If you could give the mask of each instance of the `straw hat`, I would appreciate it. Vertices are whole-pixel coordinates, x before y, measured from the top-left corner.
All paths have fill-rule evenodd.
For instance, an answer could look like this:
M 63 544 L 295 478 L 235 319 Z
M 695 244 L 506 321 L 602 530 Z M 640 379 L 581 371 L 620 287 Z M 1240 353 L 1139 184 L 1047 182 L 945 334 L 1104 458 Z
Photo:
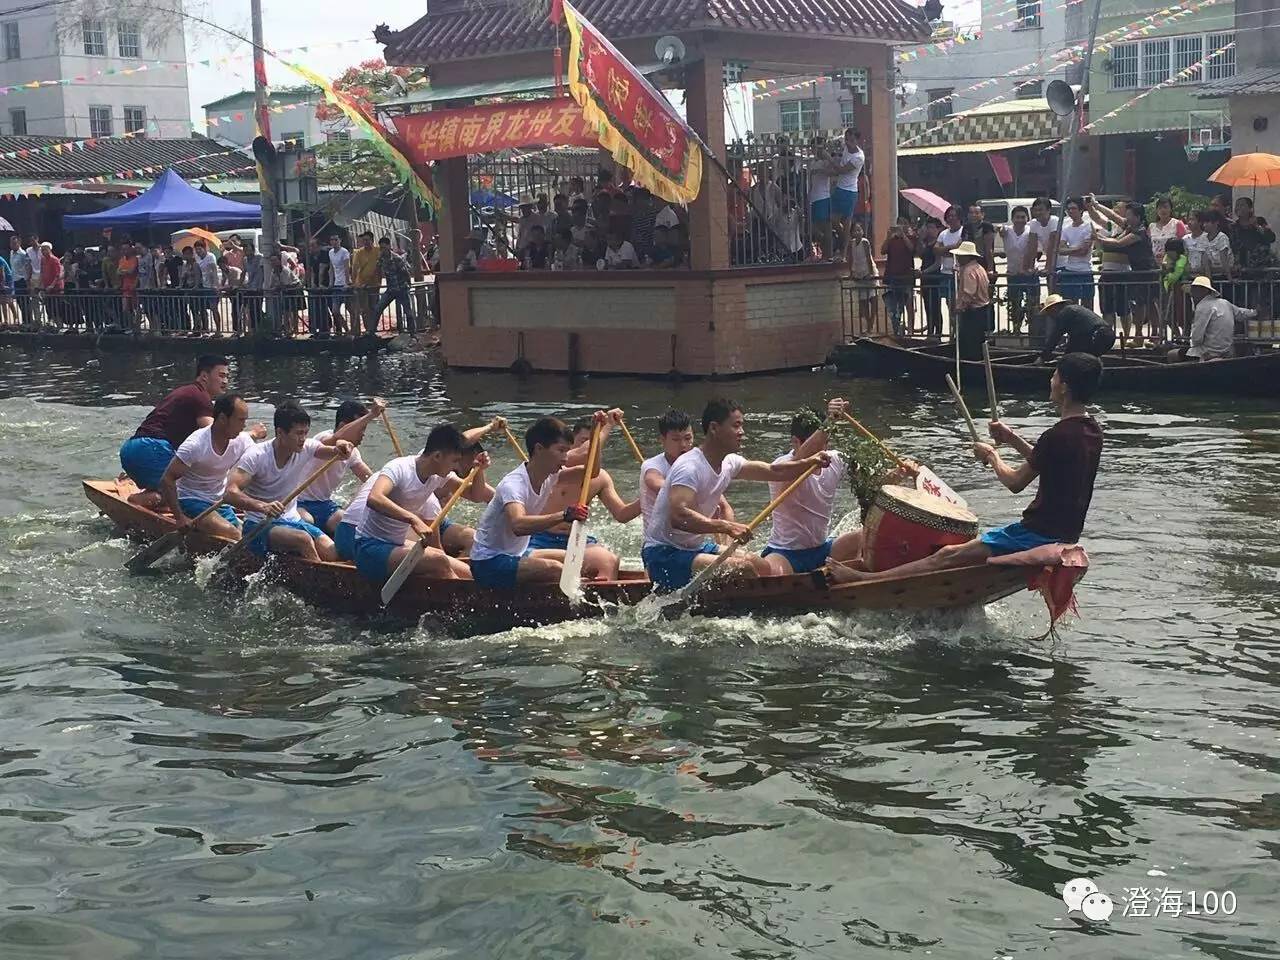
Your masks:
M 1066 298 L 1056 293 L 1049 295 L 1041 306 L 1041 312 L 1045 311 L 1060 304 L 1070 302 Z
M 953 256 L 958 257 L 965 256 L 977 258 L 982 256 L 971 241 L 964 241 L 952 250 Z
M 1213 295 L 1220 295 L 1219 291 L 1213 287 L 1209 279 L 1204 276 L 1199 276 L 1194 279 L 1190 285 L 1190 289 L 1197 289 L 1204 290 Z

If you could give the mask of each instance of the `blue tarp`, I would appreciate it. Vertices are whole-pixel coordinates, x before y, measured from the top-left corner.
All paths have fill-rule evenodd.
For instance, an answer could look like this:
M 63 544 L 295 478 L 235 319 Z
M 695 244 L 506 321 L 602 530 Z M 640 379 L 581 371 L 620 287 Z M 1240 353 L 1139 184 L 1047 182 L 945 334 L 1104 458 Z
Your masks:
M 261 210 L 258 205 L 238 202 L 195 189 L 170 168 L 140 196 L 112 209 L 92 214 L 63 216 L 63 224 L 66 229 L 160 225 L 253 225 L 261 222 Z
M 476 190 L 471 192 L 470 199 L 471 205 L 482 208 L 491 207 L 500 209 L 513 207 L 520 203 L 516 198 L 501 192 L 495 192 L 487 190 Z

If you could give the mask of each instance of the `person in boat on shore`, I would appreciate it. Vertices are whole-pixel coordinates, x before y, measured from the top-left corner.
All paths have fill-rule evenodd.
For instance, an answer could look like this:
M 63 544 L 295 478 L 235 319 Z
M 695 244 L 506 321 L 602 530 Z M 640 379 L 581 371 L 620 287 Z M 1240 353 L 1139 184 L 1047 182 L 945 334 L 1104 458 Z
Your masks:
M 373 476 L 355 538 L 354 558 L 357 569 L 364 577 L 378 583 L 384 582 L 414 548 L 408 541 L 411 534 L 420 538 L 430 533 L 429 522 L 421 516 L 429 497 L 442 492 L 447 498 L 461 482 L 455 475 L 460 466 L 466 441 L 460 431 L 450 424 L 442 424 L 431 430 L 421 454 L 392 459 Z M 428 545 L 417 562 L 415 572 L 437 579 L 471 579 L 471 571 L 466 563 L 450 557 L 437 546 Z
M 773 574 L 780 575 L 806 573 L 821 568 L 831 559 L 838 562 L 858 564 L 862 560 L 864 539 L 861 527 L 834 539 L 827 535 L 837 496 L 849 466 L 838 452 L 828 452 L 830 463 L 807 478 L 773 513 L 771 534 L 761 555 L 770 561 Z M 773 461 L 775 466 L 805 460 L 827 450 L 828 434 L 818 415 L 812 411 L 795 415 L 791 427 L 791 449 Z M 828 419 L 835 419 L 848 408 L 848 401 L 834 397 L 827 405 Z M 790 481 L 775 481 L 770 484 L 771 497 L 778 497 L 786 488 Z
M 833 583 L 882 581 L 984 563 L 991 557 L 1021 552 L 1054 543 L 1075 544 L 1082 532 L 1092 496 L 1103 445 L 1102 429 L 1085 408 L 1100 386 L 1103 370 L 1100 359 L 1085 353 L 1070 353 L 1061 358 L 1051 378 L 1050 398 L 1059 412 L 1059 420 L 1031 445 L 998 420 L 989 424 L 991 437 L 998 443 L 1006 443 L 1023 455 L 1026 461 L 1018 468 L 1006 464 L 992 444 L 974 443 L 974 457 L 993 468 L 997 477 L 1011 492 L 1018 493 L 1039 477 L 1039 490 L 1020 521 L 988 531 L 967 543 L 944 547 L 931 556 L 884 571 L 869 573 L 841 564 L 829 564 L 825 571 Z
M 214 419 L 210 425 L 197 429 L 179 446 L 161 479 L 160 490 L 179 530 L 185 530 L 206 510 L 223 497 L 229 473 L 254 443 L 266 439 L 267 431 L 265 425 L 258 423 L 249 432 L 245 429 L 249 411 L 246 401 L 238 393 L 225 393 L 213 402 Z M 231 506 L 224 504 L 203 519 L 194 527 L 201 532 L 232 539 L 240 538 L 240 522 Z
M 1238 307 L 1222 296 L 1207 277 L 1199 276 L 1187 287 L 1194 309 L 1188 346 L 1169 352 L 1169 362 L 1200 362 L 1233 357 L 1235 333 L 1237 320 L 1249 321 L 1257 316 L 1256 310 Z
M 245 512 L 244 537 L 252 536 L 260 524 L 268 523 L 268 531 L 252 543 L 250 549 L 262 558 L 269 552 L 297 554 L 308 560 L 336 561 L 337 556 L 332 539 L 318 527 L 303 520 L 298 511 L 298 499 L 285 502 L 280 499 L 292 491 L 325 460 L 337 453 L 345 460 L 354 449 L 348 441 L 330 437 L 325 441 L 308 438 L 311 416 L 295 401 L 285 401 L 276 408 L 274 415 L 275 439 L 250 448 L 232 470 L 228 480 L 225 496 L 227 503 Z M 329 469 L 339 471 L 340 465 L 335 463 Z
M 314 439 L 323 442 L 333 436 L 350 442 L 354 448 L 351 455 L 343 464 L 362 484 L 374 474 L 360 455 L 358 448 L 370 423 L 379 418 L 387 405 L 381 398 L 373 398 L 368 406 L 356 400 L 345 400 L 340 404 L 336 413 L 334 430 L 318 433 Z M 302 519 L 320 528 L 332 538 L 342 517 L 342 508 L 332 497 L 344 479 L 344 471 L 336 468 L 326 472 L 312 484 L 299 500 L 299 511 Z
M 1048 296 L 1041 308 L 1041 313 L 1050 323 L 1038 362 L 1047 363 L 1051 361 L 1055 350 L 1061 340 L 1066 337 L 1065 353 L 1085 353 L 1100 357 L 1112 349 L 1116 338 L 1115 330 L 1100 316 L 1090 309 L 1070 301 L 1055 293 Z
M 642 462 L 640 469 L 640 496 L 639 501 L 642 523 L 647 526 L 654 505 L 672 465 L 684 454 L 694 448 L 694 433 L 690 417 L 685 412 L 671 409 L 659 419 L 658 428 L 662 451 Z M 722 496 L 715 514 L 716 519 L 734 520 L 735 516 L 731 504 Z
M 598 499 L 617 523 L 628 523 L 641 514 L 639 498 L 629 503 L 622 500 L 608 471 L 601 467 L 589 484 L 587 505 Z M 588 536 L 582 575 L 586 580 L 617 580 L 620 563 L 619 557 L 606 547 L 601 545 L 594 536 Z M 581 477 L 575 482 L 561 476 L 543 508 L 547 513 L 554 513 L 577 503 L 581 490 Z M 534 550 L 567 550 L 571 524 L 561 523 L 549 530 L 536 533 L 531 537 L 529 547 Z M 576 447 L 589 443 L 593 425 L 593 420 L 585 418 L 574 423 L 571 444 Z M 599 443 L 601 452 L 612 427 L 621 424 L 623 417 L 621 409 L 608 410 L 608 420 L 601 430 Z
M 747 460 L 738 454 L 745 434 L 742 407 L 728 399 L 714 399 L 707 404 L 702 415 L 703 443 L 680 457 L 670 469 L 646 525 L 642 559 L 654 586 L 661 590 L 676 590 L 688 584 L 696 572 L 713 562 L 719 548 L 709 537 L 723 533 L 743 544 L 752 537 L 748 525 L 713 517 L 722 495 L 734 479 L 764 482 L 790 482 L 813 465 L 828 467 L 832 458 L 826 453 L 776 464 Z M 738 554 L 726 561 L 725 566 L 751 576 L 768 575 L 774 571 L 770 560 L 753 554 Z
M 571 448 L 572 436 L 564 422 L 552 417 L 541 417 L 526 431 L 525 440 L 529 460 L 506 475 L 498 485 L 478 524 L 471 554 L 471 568 L 476 584 L 489 588 L 512 588 L 519 584 L 553 584 L 559 581 L 563 568 L 564 550 L 533 550 L 530 544 L 533 535 L 573 521 L 586 522 L 589 510 L 574 503 L 556 512 L 547 512 L 547 505 L 557 484 L 563 480 L 581 485 L 590 444 Z M 593 414 L 593 423 L 603 426 L 609 419 L 604 410 Z
M 119 453 L 122 470 L 139 487 L 139 493 L 129 496 L 129 502 L 151 510 L 158 510 L 164 505 L 159 485 L 178 447 L 197 429 L 209 426 L 214 420 L 213 398 L 226 393 L 229 383 L 229 360 L 223 356 L 203 355 L 197 359 L 195 379 L 190 383 L 171 391 L 149 413 L 132 437 L 122 444 Z

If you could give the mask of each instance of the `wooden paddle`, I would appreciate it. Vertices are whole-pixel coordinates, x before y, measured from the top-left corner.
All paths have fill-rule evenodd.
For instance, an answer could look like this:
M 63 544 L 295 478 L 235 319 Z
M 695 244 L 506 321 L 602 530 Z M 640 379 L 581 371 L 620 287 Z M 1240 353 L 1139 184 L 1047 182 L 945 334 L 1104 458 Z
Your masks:
M 946 374 L 946 381 L 964 417 L 974 443 L 980 442 L 979 437 L 974 422 L 965 402 L 950 374 Z
M 482 467 L 476 466 L 464 479 L 433 520 L 429 524 L 428 532 L 422 536 L 392 573 L 383 586 L 381 593 L 381 601 L 384 606 L 389 604 L 404 583 L 412 573 L 429 545 L 429 541 L 438 530 L 440 525 L 473 481 Z
M 571 600 L 576 600 L 581 594 L 581 573 L 587 545 L 586 522 L 574 520 L 572 524 L 566 547 L 566 552 L 559 584 L 562 593 Z M 600 455 L 600 438 L 601 428 L 599 424 L 595 424 L 592 429 L 584 475 L 577 504 L 581 509 L 587 505 L 593 468 Z
M 516 438 L 512 433 L 509 428 L 504 426 L 503 429 L 507 439 L 520 459 L 522 463 L 528 463 L 528 457 Z
M 984 340 L 983 347 L 984 361 L 989 404 L 992 420 L 1001 420 L 1001 414 L 995 384 L 989 342 Z
M 626 439 L 638 463 L 643 463 L 645 458 L 624 420 L 620 425 Z
M 735 539 L 724 552 L 720 553 L 713 562 L 704 568 L 664 606 L 663 611 L 667 616 L 675 615 L 687 608 L 698 591 L 731 556 L 742 546 L 742 542 Z M 798 477 L 763 509 L 748 525 L 748 531 L 753 532 L 760 525 L 806 480 L 821 467 L 817 464 L 813 464 Z
M 145 547 L 129 559 L 124 566 L 132 573 L 138 573 L 146 569 L 180 545 L 189 530 L 175 529 Z M 220 498 L 197 516 L 192 522 L 189 529 L 193 529 L 205 518 L 216 511 L 223 505 L 224 501 Z
M 879 446 L 882 451 L 902 469 L 911 469 L 909 465 L 874 434 L 846 411 L 841 411 L 841 415 L 856 429 Z
M 390 422 L 387 410 L 384 408 L 381 415 L 382 421 L 391 441 L 397 458 L 403 457 L 404 453 L 396 433 Z
M 246 549 L 269 529 L 274 518 L 269 518 L 264 515 L 263 521 L 258 524 L 254 532 L 247 538 L 243 537 L 230 547 L 222 551 L 219 555 L 219 561 L 224 566 Z M 336 453 L 315 470 L 298 486 L 285 497 L 281 502 L 287 505 L 298 497 L 327 470 L 342 459 L 341 454 Z

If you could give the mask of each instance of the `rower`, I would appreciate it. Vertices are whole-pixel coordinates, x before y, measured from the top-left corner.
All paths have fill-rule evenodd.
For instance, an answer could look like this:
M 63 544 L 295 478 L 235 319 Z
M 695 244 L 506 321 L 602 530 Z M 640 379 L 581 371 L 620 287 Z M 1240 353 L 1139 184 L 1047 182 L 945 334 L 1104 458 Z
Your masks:
M 1041 313 L 1050 322 L 1039 359 L 1041 363 L 1049 363 L 1060 340 L 1066 336 L 1065 353 L 1085 353 L 1100 357 L 1113 347 L 1116 337 L 1114 329 L 1101 317 L 1090 309 L 1072 302 L 1055 293 L 1048 296 L 1041 308 Z
M 213 402 L 213 423 L 195 431 L 182 442 L 162 476 L 160 488 L 165 503 L 172 513 L 179 530 L 185 530 L 206 510 L 223 497 L 229 473 L 244 454 L 267 435 L 266 426 L 259 423 L 250 431 L 244 430 L 250 409 L 239 393 L 225 393 Z M 231 539 L 240 538 L 240 522 L 231 506 L 224 504 L 201 520 L 195 528 L 201 532 Z
M 355 449 L 343 465 L 362 483 L 374 474 L 361 457 L 358 448 L 370 423 L 381 416 L 386 407 L 385 401 L 375 397 L 368 406 L 356 400 L 346 400 L 340 403 L 336 414 L 334 430 L 321 432 L 313 438 L 322 442 L 333 436 L 350 441 Z M 344 479 L 344 470 L 335 468 L 326 472 L 312 484 L 299 500 L 299 511 L 303 519 L 319 527 L 329 536 L 334 536 L 342 515 L 341 506 L 331 498 Z
M 330 458 L 336 451 L 346 460 L 354 449 L 349 442 L 329 437 L 326 442 L 308 437 L 311 417 L 296 401 L 285 401 L 276 408 L 274 415 L 275 439 L 249 449 L 231 472 L 226 489 L 226 502 L 245 511 L 244 537 L 252 536 L 257 526 L 265 522 L 270 526 L 265 535 L 254 540 L 248 548 L 263 558 L 269 552 L 297 554 L 306 559 L 332 561 L 338 559 L 333 542 L 320 528 L 303 520 L 298 512 L 296 499 L 286 503 L 277 499 L 299 485 L 319 465 L 316 461 Z M 330 469 L 338 471 L 341 467 L 335 463 Z
M 377 583 L 384 582 L 414 548 L 406 542 L 411 532 L 420 538 L 430 533 L 429 523 L 420 516 L 428 498 L 440 490 L 447 496 L 461 483 L 454 474 L 461 464 L 464 436 L 451 424 L 442 424 L 431 430 L 421 454 L 392 459 L 373 476 L 355 538 L 355 565 L 362 575 Z M 416 565 L 415 572 L 437 579 L 472 579 L 467 563 L 450 557 L 436 546 L 427 546 Z
M 511 588 L 524 583 L 553 584 L 561 579 L 565 550 L 534 550 L 529 546 L 532 535 L 573 521 L 586 522 L 589 509 L 574 503 L 554 513 L 544 512 L 557 482 L 564 478 L 581 486 L 591 444 L 571 449 L 572 437 L 564 422 L 552 417 L 541 417 L 526 431 L 525 440 L 529 460 L 507 474 L 498 485 L 478 524 L 471 554 L 471 570 L 478 585 L 490 588 Z M 596 411 L 592 422 L 602 426 L 609 420 L 604 411 Z
M 771 534 L 762 555 L 771 561 L 773 574 L 782 575 L 811 572 L 825 565 L 829 557 L 840 562 L 860 562 L 863 551 L 863 530 L 859 528 L 836 538 L 828 537 L 828 530 L 837 495 L 848 470 L 848 465 L 838 452 L 830 451 L 830 464 L 809 477 L 774 510 Z M 803 460 L 827 449 L 828 433 L 814 412 L 796 414 L 791 424 L 791 449 L 772 462 L 776 465 Z M 838 418 L 848 407 L 848 401 L 834 397 L 827 405 L 828 419 Z M 777 498 L 787 486 L 787 482 L 772 482 L 771 496 Z
M 1098 390 L 1103 370 L 1100 359 L 1085 353 L 1069 353 L 1060 359 L 1050 381 L 1050 399 L 1059 411 L 1060 420 L 1040 436 L 1033 448 L 999 420 L 989 424 L 991 437 L 1018 450 L 1026 459 L 1019 468 L 1006 465 L 992 444 L 974 443 L 974 457 L 992 467 L 998 479 L 1012 492 L 1019 493 L 1038 477 L 1041 482 L 1036 496 L 1023 514 L 1022 520 L 987 532 L 965 543 L 943 547 L 931 556 L 872 574 L 838 564 L 829 565 L 826 572 L 834 582 L 865 582 L 908 577 L 950 568 L 984 564 L 989 558 L 1030 550 L 1047 544 L 1076 544 L 1082 531 L 1093 492 L 1103 444 L 1102 430 L 1084 406 Z
M 492 463 L 479 441 L 463 448 L 461 464 L 456 472 L 461 478 L 467 476 L 475 466 L 481 467 L 466 498 L 478 503 L 487 504 L 495 492 L 485 479 L 485 471 Z M 434 533 L 434 544 L 452 557 L 469 556 L 475 537 L 475 528 L 445 516 Z M 429 523 L 441 512 L 441 505 L 437 495 L 433 492 L 420 514 Z
M 622 500 L 608 471 L 601 468 L 589 483 L 587 504 L 598 498 L 617 523 L 627 523 L 640 515 L 640 502 L 638 498 L 629 503 Z M 588 580 L 614 580 L 618 578 L 620 560 L 616 554 L 599 544 L 596 537 L 588 535 L 582 577 Z M 581 477 L 576 482 L 565 478 L 562 474 L 543 509 L 550 514 L 577 503 L 581 492 Z M 567 550 L 571 526 L 562 522 L 549 530 L 536 533 L 530 538 L 530 548 L 534 550 Z M 577 447 L 589 443 L 593 424 L 591 420 L 583 418 L 572 427 L 572 446 Z M 621 409 L 608 410 L 608 421 L 600 431 L 599 446 L 602 451 L 610 429 L 622 423 L 623 415 Z
M 647 525 L 655 501 L 669 471 L 678 458 L 694 447 L 694 434 L 690 418 L 686 412 L 671 409 L 660 418 L 658 426 L 662 452 L 643 461 L 640 468 L 640 509 L 643 524 Z M 729 502 L 722 496 L 714 516 L 718 519 L 734 520 L 735 516 Z
M 751 537 L 750 527 L 734 521 L 714 519 L 713 515 L 723 493 L 734 479 L 765 482 L 793 480 L 811 466 L 827 467 L 832 459 L 826 454 L 774 464 L 747 460 L 738 454 L 744 437 L 743 414 L 737 402 L 718 398 L 707 403 L 702 416 L 703 444 L 682 455 L 670 469 L 647 523 L 642 558 L 653 583 L 662 590 L 676 590 L 687 584 L 695 572 L 713 562 L 719 548 L 708 537 L 723 533 L 745 544 Z M 724 564 L 747 575 L 768 575 L 774 571 L 770 560 L 751 554 L 737 554 Z
M 170 392 L 149 413 L 132 437 L 122 444 L 119 453 L 122 470 L 139 487 L 139 492 L 129 497 L 129 502 L 151 510 L 161 509 L 163 499 L 160 490 L 161 480 L 176 450 L 196 429 L 209 426 L 214 420 L 213 398 L 226 392 L 229 384 L 229 360 L 223 356 L 203 355 L 197 359 L 195 380 Z

